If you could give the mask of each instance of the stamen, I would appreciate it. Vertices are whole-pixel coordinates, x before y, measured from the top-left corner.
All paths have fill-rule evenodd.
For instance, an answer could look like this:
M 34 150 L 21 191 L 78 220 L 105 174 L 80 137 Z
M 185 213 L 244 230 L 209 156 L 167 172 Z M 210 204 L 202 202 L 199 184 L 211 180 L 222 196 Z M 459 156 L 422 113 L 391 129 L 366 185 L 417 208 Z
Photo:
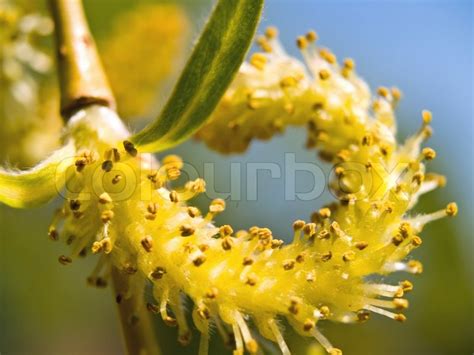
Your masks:
M 282 353 L 282 355 L 291 355 L 291 353 L 285 341 L 279 328 L 274 319 L 269 319 L 268 323 L 271 331 L 276 340 L 279 347 Z
M 243 355 L 244 353 L 244 349 L 242 335 L 241 335 L 239 327 L 237 323 L 233 323 L 232 326 L 233 331 L 234 335 L 236 348 L 234 352 L 234 355 Z
M 168 298 L 169 296 L 169 291 L 167 287 L 163 292 L 161 296 L 159 311 L 163 321 L 166 324 L 173 327 L 176 326 L 177 322 L 175 318 L 169 316 L 167 309 Z
M 371 305 L 367 305 L 363 307 L 365 309 L 373 312 L 387 317 L 398 321 L 402 322 L 406 320 L 406 317 L 402 314 L 397 314 Z
M 331 343 L 329 341 L 317 328 L 318 327 L 314 327 L 310 331 L 312 335 L 321 345 L 326 351 L 328 353 L 332 355 L 341 354 L 343 353 L 338 349 L 333 347 Z
M 258 349 L 258 345 L 251 335 L 248 327 L 247 324 L 241 314 L 237 311 L 235 311 L 234 314 L 234 318 L 236 322 L 237 323 L 241 333 L 246 347 L 249 352 L 249 353 L 253 354 L 257 353 Z

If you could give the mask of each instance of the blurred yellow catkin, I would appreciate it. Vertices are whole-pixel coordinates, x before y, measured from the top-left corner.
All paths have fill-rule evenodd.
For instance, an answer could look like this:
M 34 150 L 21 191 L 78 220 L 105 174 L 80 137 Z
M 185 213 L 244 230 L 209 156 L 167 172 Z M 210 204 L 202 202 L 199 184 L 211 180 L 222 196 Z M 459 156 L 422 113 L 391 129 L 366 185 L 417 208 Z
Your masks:
M 57 109 L 57 95 L 51 87 L 43 88 L 40 82 L 46 78 L 52 66 L 52 60 L 44 51 L 39 44 L 40 38 L 47 36 L 53 31 L 53 25 L 49 18 L 35 12 L 25 12 L 23 8 L 8 1 L 2 0 L 0 4 L 0 119 L 0 160 L 6 161 L 15 166 L 27 167 L 32 165 L 56 147 L 59 141 L 59 132 L 62 124 Z
M 138 6 L 134 11 L 125 13 L 117 18 L 109 36 L 98 44 L 100 49 L 109 79 L 118 103 L 118 110 L 121 116 L 128 120 L 143 117 L 153 110 L 165 82 L 176 71 L 180 56 L 185 47 L 185 43 L 189 29 L 189 22 L 184 10 L 175 4 L 147 4 Z

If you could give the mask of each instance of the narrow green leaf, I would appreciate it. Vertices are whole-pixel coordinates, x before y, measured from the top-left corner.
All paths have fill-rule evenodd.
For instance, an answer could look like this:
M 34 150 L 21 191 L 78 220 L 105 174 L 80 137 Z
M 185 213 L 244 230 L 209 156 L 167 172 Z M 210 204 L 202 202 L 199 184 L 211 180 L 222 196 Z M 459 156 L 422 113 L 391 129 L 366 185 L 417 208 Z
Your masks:
M 37 206 L 46 203 L 54 197 L 58 195 L 66 180 L 66 169 L 71 165 L 75 152 L 74 144 L 70 142 L 32 169 L 24 171 L 5 170 L 0 167 L 0 202 L 16 208 L 25 208 Z
M 195 132 L 205 121 L 214 109 L 238 70 L 253 39 L 263 5 L 263 0 L 219 0 L 189 60 L 170 98 L 158 118 L 151 124 L 131 138 L 140 151 L 149 152 L 163 150 L 183 141 Z

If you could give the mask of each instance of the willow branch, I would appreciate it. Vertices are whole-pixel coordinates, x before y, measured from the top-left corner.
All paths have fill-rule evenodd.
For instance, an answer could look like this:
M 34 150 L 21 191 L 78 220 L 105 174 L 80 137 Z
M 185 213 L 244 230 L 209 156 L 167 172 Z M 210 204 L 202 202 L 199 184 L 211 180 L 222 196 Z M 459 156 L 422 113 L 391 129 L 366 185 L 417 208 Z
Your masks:
M 132 355 L 136 354 L 145 355 L 160 355 L 161 353 L 157 342 L 153 324 L 149 313 L 145 307 L 143 300 L 143 295 L 139 294 L 132 295 L 127 298 L 125 296 L 128 290 L 128 279 L 131 275 L 127 275 L 113 267 L 112 272 L 112 278 L 117 300 L 120 319 L 121 321 L 124 339 L 128 354 Z
M 67 119 L 75 111 L 89 105 L 96 104 L 115 108 L 115 101 L 107 79 L 92 36 L 89 29 L 82 5 L 81 0 L 49 0 L 55 25 L 57 57 L 61 96 L 61 114 Z

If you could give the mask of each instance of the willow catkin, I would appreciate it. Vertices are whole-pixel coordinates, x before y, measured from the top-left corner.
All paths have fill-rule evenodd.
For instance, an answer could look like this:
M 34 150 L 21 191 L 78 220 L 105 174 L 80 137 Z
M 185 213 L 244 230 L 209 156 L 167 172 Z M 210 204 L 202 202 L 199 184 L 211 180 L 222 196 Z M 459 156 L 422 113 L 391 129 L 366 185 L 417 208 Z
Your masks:
M 110 33 L 101 40 L 98 45 L 104 61 L 105 68 L 118 104 L 118 112 L 125 119 L 130 121 L 146 117 L 156 109 L 156 103 L 162 94 L 169 80 L 178 69 L 188 35 L 189 29 L 189 20 L 183 8 L 178 5 L 169 3 L 170 4 L 142 4 L 119 16 L 114 22 Z
M 190 340 L 191 328 L 186 319 L 183 296 L 187 295 L 193 302 L 193 322 L 201 334 L 200 354 L 207 353 L 211 325 L 226 338 L 230 330 L 234 336 L 235 354 L 258 352 L 258 344 L 249 325 L 250 319 L 261 335 L 277 343 L 283 354 L 291 354 L 278 323 L 285 318 L 301 336 L 314 337 L 329 354 L 341 354 L 319 330 L 318 323 L 325 320 L 347 323 L 366 321 L 374 313 L 402 322 L 406 319 L 402 312 L 409 305 L 404 295 L 414 287 L 407 279 L 391 285 L 383 280 L 387 274 L 402 271 L 414 274 L 422 273 L 422 263 L 405 257 L 423 242 L 419 235 L 427 222 L 458 213 L 454 202 L 436 212 L 418 215 L 409 213 L 420 195 L 444 184 L 444 177 L 425 172 L 425 164 L 437 155 L 433 149 L 420 146 L 431 135 L 431 113 L 423 111 L 421 130 L 401 145 L 395 138 L 394 105 L 399 96 L 399 92 L 381 88 L 373 100 L 367 86 L 354 72 L 354 62 L 347 60 L 341 68 L 331 52 L 318 50 L 314 45 L 316 35 L 312 32 L 297 40 L 313 76 L 298 61 L 286 55 L 276 39 L 276 31 L 271 28 L 260 42 L 265 52 L 254 56 L 243 67 L 211 120 L 198 134 L 211 147 L 224 152 L 243 151 L 253 138 L 268 138 L 288 124 L 305 125 L 309 128 L 309 140 L 325 158 L 335 163 L 335 177 L 329 184 L 338 198 L 335 202 L 314 212 L 310 221 L 294 221 L 292 240 L 287 244 L 275 237 L 270 229 L 256 226 L 236 233 L 229 225 L 218 227 L 213 222 L 215 215 L 226 209 L 224 200 L 214 200 L 205 213 L 187 205 L 188 200 L 206 189 L 202 179 L 190 181 L 180 188 L 172 188 L 172 182 L 178 178 L 183 164 L 178 156 L 166 156 L 160 166 L 150 156 L 139 153 L 132 143 L 126 140 L 128 134 L 114 114 L 106 108 L 91 108 L 72 117 L 69 129 L 79 152 L 70 163 L 67 203 L 57 213 L 49 231 L 52 240 L 62 239 L 71 245 L 71 253 L 58 258 L 63 265 L 90 252 L 101 255 L 99 262 L 88 281 L 95 286 L 105 286 L 112 266 L 129 276 L 129 291 L 116 299 L 142 293 L 147 280 L 153 284 L 154 303 L 147 304 L 149 310 L 160 315 L 166 324 L 178 326 L 179 341 L 185 345 Z
M 62 123 L 57 108 L 57 93 L 51 89 L 51 85 L 42 85 L 51 68 L 52 60 L 40 44 L 42 39 L 50 35 L 53 29 L 52 21 L 47 17 L 35 12 L 25 12 L 21 6 L 8 0 L 2 0 L 0 4 L 0 139 L 2 143 L 0 147 L 0 160 L 7 161 L 14 166 L 29 167 L 43 158 L 58 145 Z

